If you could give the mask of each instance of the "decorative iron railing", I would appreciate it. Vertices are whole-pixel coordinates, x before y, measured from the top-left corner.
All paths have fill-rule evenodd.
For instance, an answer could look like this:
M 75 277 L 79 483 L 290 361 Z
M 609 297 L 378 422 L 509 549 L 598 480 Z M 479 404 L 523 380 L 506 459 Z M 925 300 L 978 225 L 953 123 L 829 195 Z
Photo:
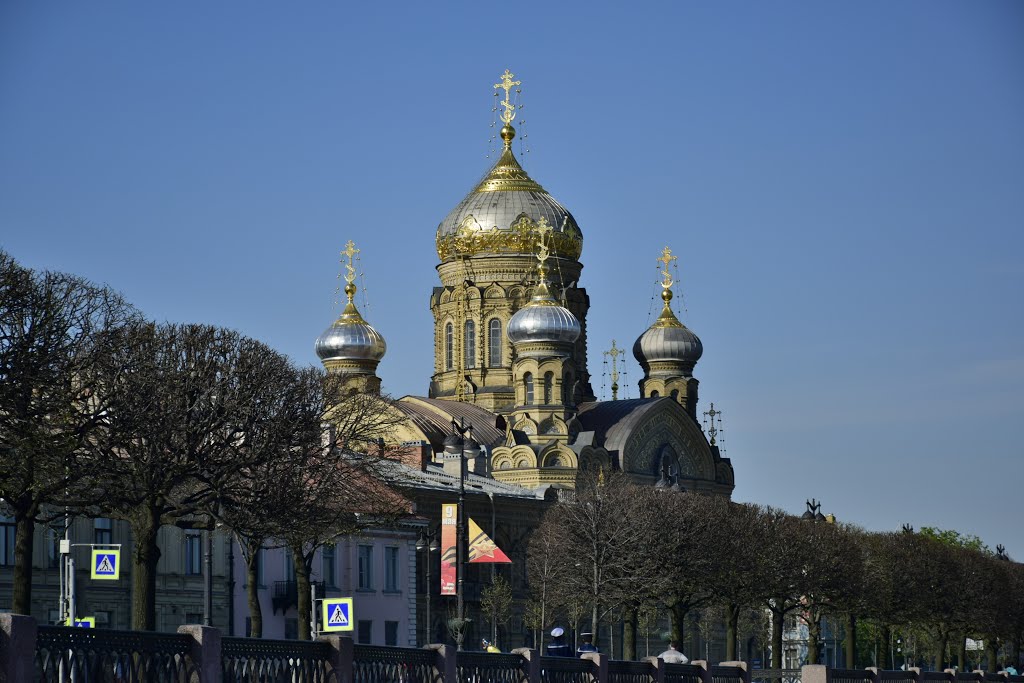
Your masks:
M 831 670 L 831 677 L 832 683 L 873 683 L 873 676 L 872 672 L 866 669 L 840 669 L 836 668 Z
M 353 677 L 355 683 L 438 683 L 443 681 L 443 675 L 436 668 L 437 654 L 434 650 L 358 645 L 354 646 Z
M 529 683 L 529 676 L 526 659 L 517 654 L 508 654 L 473 652 L 460 652 L 456 658 L 457 683 Z
M 542 657 L 540 658 L 541 678 L 542 683 L 591 683 L 595 678 L 595 666 L 592 661 L 574 658 L 552 657 Z
M 744 675 L 744 671 L 741 667 L 733 666 L 711 666 L 711 672 L 713 683 L 743 683 Z
M 189 635 L 146 632 L 84 629 L 40 625 L 37 632 L 35 654 L 35 680 L 41 683 L 63 683 L 70 680 L 79 683 L 200 683 L 200 673 L 190 654 L 194 641 Z
M 703 668 L 699 666 L 690 664 L 679 664 L 665 663 L 664 668 L 665 674 L 664 679 L 665 683 L 700 683 L 703 679 Z
M 609 662 L 609 674 L 608 679 L 609 683 L 652 683 L 654 680 L 654 673 L 651 666 L 648 662 L 624 661 L 613 660 Z
M 878 681 L 916 681 L 917 679 L 916 673 L 912 671 L 892 670 L 878 670 Z
M 754 669 L 750 671 L 752 683 L 801 683 L 801 669 Z
M 223 637 L 221 643 L 223 683 L 258 683 L 284 681 L 291 683 L 339 683 L 338 676 L 331 665 L 331 648 L 329 643 L 291 640 L 277 640 L 231 637 Z
M 920 679 L 922 683 L 926 682 L 931 683 L 951 683 L 957 679 L 953 674 L 942 671 L 922 671 L 920 674 Z

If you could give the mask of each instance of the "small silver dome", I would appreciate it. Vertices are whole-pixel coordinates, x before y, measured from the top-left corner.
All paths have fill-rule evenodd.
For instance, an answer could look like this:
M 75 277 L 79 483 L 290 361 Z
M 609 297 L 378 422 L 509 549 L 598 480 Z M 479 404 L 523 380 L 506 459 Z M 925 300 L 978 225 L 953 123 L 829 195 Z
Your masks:
M 527 342 L 541 342 L 570 344 L 575 342 L 581 334 L 581 327 L 577 318 L 568 310 L 557 303 L 549 292 L 546 281 L 542 279 L 531 301 L 511 317 L 507 327 L 508 339 L 515 344 Z
M 315 351 L 322 361 L 335 360 L 366 360 L 379 361 L 386 353 L 386 344 L 384 338 L 371 326 L 365 322 L 352 303 L 350 302 L 340 317 L 316 339 Z
M 638 338 L 633 347 L 633 355 L 641 364 L 659 361 L 674 361 L 686 363 L 696 363 L 700 358 L 703 352 L 703 346 L 698 336 L 677 321 L 676 326 L 663 326 L 656 323 Z

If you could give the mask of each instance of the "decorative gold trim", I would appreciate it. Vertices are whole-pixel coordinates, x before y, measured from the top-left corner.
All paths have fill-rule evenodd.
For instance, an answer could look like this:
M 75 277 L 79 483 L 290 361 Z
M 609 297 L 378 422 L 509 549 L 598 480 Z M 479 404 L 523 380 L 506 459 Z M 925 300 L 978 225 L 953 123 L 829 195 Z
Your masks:
M 537 254 L 536 230 L 537 224 L 525 214 L 521 214 L 508 229 L 501 229 L 496 226 L 484 228 L 470 215 L 465 218 L 455 234 L 447 236 L 438 236 L 436 244 L 439 258 L 445 260 L 457 256 L 471 256 L 483 253 L 494 254 Z M 582 236 L 576 227 L 567 222 L 562 231 L 551 233 L 548 239 L 548 248 L 557 256 L 577 260 L 582 252 Z

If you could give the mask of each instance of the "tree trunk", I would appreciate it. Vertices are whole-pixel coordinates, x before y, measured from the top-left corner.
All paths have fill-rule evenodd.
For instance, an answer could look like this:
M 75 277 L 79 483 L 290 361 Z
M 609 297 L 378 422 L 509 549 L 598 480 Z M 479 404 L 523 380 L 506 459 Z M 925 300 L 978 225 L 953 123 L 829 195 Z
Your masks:
M 942 670 L 945 662 L 947 646 L 948 645 L 949 633 L 946 629 L 940 627 L 934 655 L 935 661 L 934 665 L 936 670 Z
M 845 632 L 845 666 L 848 670 L 856 668 L 857 654 L 857 635 L 856 631 L 857 625 L 856 616 L 852 613 L 847 613 L 846 615 L 844 628 Z
M 778 600 L 778 609 L 772 609 L 771 612 L 772 623 L 771 646 L 772 657 L 771 662 L 771 668 L 780 670 L 783 666 L 783 638 L 784 620 L 785 616 L 782 607 L 784 601 Z
M 985 644 L 985 652 L 987 661 L 985 671 L 993 673 L 997 672 L 999 670 L 999 666 L 997 660 L 999 645 L 998 640 L 993 637 L 989 636 L 984 638 Z
M 591 629 L 590 631 L 593 637 L 593 641 L 596 646 L 598 639 L 599 609 L 596 593 L 594 597 L 594 602 L 592 606 L 591 621 Z
M 296 581 L 297 599 L 298 640 L 312 640 L 311 626 L 312 604 L 310 578 L 310 566 L 301 546 L 296 546 L 291 549 Z
M 156 631 L 156 611 L 155 604 L 156 570 L 161 553 L 157 541 L 159 526 L 159 514 L 152 510 L 142 510 L 130 520 L 134 543 L 132 578 L 132 613 L 131 622 L 133 631 Z
M 681 646 L 684 644 L 685 636 L 685 622 L 688 611 L 683 603 L 677 602 L 670 607 L 671 619 L 671 639 L 679 642 Z
M 812 611 L 811 616 L 807 623 L 808 629 L 808 647 L 807 664 L 817 664 L 820 656 L 820 620 L 817 614 Z
M 957 641 L 957 653 L 959 670 L 966 671 L 966 662 L 967 658 L 966 653 L 966 635 L 960 634 Z
M 631 661 L 636 659 L 636 642 L 638 618 L 638 611 L 634 608 L 629 608 L 624 621 L 623 642 L 623 652 L 622 659 Z
M 247 577 L 246 584 L 247 601 L 250 614 L 250 625 L 248 637 L 253 638 L 262 638 L 262 612 L 258 594 L 258 567 L 260 549 L 253 552 L 247 552 L 245 557 Z
M 881 651 L 877 666 L 880 670 L 890 670 L 895 668 L 895 663 L 891 661 L 891 646 L 892 636 L 891 627 L 887 624 L 881 625 L 881 632 L 880 636 L 881 642 Z
M 12 613 L 26 615 L 31 615 L 32 560 L 34 540 L 35 515 L 30 512 L 15 511 L 16 530 L 14 575 Z
M 738 661 L 738 656 L 737 646 L 738 640 L 738 626 L 740 607 L 738 604 L 729 603 L 726 609 L 727 626 L 726 641 L 726 661 Z

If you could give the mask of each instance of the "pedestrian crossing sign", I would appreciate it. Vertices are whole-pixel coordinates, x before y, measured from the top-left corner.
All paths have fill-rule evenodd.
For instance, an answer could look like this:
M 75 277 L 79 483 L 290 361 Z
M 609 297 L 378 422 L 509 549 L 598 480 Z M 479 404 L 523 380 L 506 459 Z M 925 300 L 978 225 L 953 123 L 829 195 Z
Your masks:
M 119 569 L 120 565 L 119 561 L 120 549 L 98 549 L 94 548 L 92 551 L 91 578 L 101 580 L 119 580 Z
M 322 601 L 323 619 L 323 631 L 349 631 L 353 630 L 353 619 L 352 598 L 327 598 Z

